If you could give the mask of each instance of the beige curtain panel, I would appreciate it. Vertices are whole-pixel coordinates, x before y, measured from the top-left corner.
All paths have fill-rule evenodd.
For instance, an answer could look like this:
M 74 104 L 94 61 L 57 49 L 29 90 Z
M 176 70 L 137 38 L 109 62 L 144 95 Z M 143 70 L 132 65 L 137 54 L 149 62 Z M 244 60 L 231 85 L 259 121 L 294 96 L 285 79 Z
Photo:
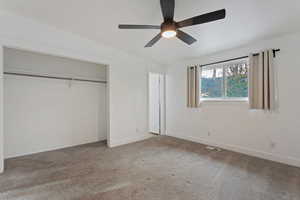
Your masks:
M 191 108 L 195 108 L 199 107 L 200 103 L 200 95 L 199 97 L 200 89 L 199 74 L 199 70 L 202 70 L 197 66 L 187 67 L 187 107 Z
M 250 109 L 271 110 L 275 110 L 275 75 L 273 63 L 273 50 L 265 50 L 267 51 L 260 52 L 258 56 L 250 55 L 249 66 L 249 97 Z

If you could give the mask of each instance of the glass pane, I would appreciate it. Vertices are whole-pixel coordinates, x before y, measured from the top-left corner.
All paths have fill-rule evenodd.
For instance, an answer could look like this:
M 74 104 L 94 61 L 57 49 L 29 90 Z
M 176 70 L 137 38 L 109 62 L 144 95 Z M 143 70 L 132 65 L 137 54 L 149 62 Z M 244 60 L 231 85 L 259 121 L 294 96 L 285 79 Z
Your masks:
M 222 98 L 223 96 L 223 68 L 221 67 L 218 67 L 214 68 L 204 68 L 202 69 L 201 80 L 201 97 L 204 98 Z
M 245 62 L 243 62 L 238 64 L 234 64 L 230 66 L 225 67 L 225 78 L 226 76 L 225 83 L 225 96 L 231 98 L 248 97 L 248 64 Z

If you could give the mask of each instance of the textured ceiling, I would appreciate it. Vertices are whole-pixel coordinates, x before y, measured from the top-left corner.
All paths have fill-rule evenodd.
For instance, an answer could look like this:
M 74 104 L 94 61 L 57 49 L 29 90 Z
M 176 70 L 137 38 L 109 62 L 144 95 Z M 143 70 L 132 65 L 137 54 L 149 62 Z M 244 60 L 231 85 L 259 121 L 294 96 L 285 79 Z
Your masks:
M 190 34 L 198 40 L 198 42 L 189 47 L 178 39 L 162 39 L 153 48 L 144 48 L 144 45 L 157 34 L 158 30 L 119 30 L 117 27 L 119 23 L 148 24 L 155 24 L 159 25 L 162 21 L 159 0 L 85 0 L 50 0 L 46 1 L 36 0 L 0 0 L 2 5 L 1 9 L 21 15 L 58 28 L 67 31 L 72 32 L 100 43 L 108 45 L 138 55 L 155 60 L 162 63 L 168 63 L 172 61 L 193 58 L 203 55 L 244 45 L 252 41 L 258 40 L 300 30 L 300 1 L 298 0 L 224 0 L 176 0 L 175 20 L 179 20 L 224 8 L 227 10 L 227 19 L 211 23 L 182 29 Z

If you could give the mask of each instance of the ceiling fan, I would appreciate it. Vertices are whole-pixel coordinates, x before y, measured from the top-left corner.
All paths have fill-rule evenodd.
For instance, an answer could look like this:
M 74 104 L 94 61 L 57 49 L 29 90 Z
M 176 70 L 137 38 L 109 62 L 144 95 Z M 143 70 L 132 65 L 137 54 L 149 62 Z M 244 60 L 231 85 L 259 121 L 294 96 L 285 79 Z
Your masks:
M 160 33 L 154 37 L 151 41 L 146 44 L 145 47 L 151 47 L 163 37 L 166 38 L 172 38 L 176 36 L 178 38 L 187 44 L 190 45 L 197 41 L 197 40 L 188 34 L 178 29 L 185 27 L 206 23 L 222 19 L 224 19 L 226 15 L 226 10 L 224 9 L 219 10 L 201 15 L 177 22 L 174 20 L 175 0 L 160 0 L 161 7 L 162 13 L 164 20 L 161 25 L 140 25 L 120 24 L 118 29 L 161 29 Z

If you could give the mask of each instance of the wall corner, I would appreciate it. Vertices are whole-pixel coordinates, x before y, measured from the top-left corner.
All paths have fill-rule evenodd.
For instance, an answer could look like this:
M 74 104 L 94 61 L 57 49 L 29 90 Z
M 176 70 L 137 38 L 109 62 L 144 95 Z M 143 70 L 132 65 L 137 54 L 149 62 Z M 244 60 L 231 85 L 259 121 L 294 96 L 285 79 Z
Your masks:
M 4 139 L 3 130 L 4 132 L 3 125 L 3 81 L 4 83 L 3 74 L 3 67 L 4 69 L 3 62 L 3 45 L 0 44 L 0 172 L 1 174 L 4 170 Z

